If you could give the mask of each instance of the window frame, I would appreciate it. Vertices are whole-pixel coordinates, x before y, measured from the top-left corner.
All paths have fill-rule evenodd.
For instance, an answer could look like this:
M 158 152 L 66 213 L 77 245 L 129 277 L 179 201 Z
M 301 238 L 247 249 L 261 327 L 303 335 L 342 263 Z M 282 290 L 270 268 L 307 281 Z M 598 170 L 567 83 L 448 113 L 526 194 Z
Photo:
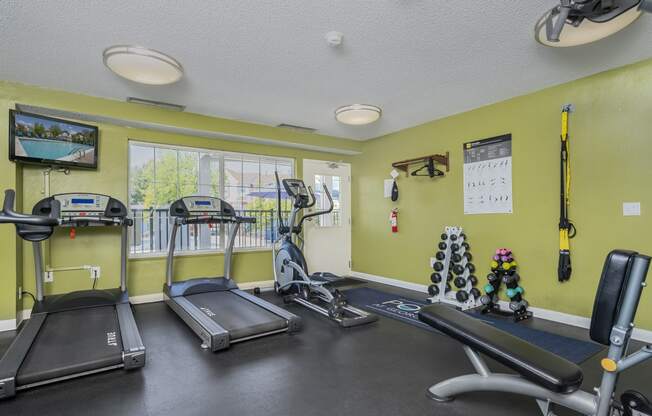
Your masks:
M 131 214 L 131 145 L 156 149 L 167 149 L 177 151 L 201 152 L 219 155 L 219 194 L 222 198 L 225 193 L 225 157 L 230 156 L 244 158 L 257 158 L 259 167 L 259 181 L 260 179 L 260 165 L 264 162 L 287 162 L 291 169 L 291 174 L 296 176 L 297 159 L 293 157 L 277 156 L 245 152 L 179 145 L 146 141 L 135 139 L 128 139 L 127 151 L 127 207 Z M 186 250 L 175 252 L 175 257 L 183 257 L 206 256 L 225 253 L 224 247 L 226 239 L 226 227 L 220 227 L 219 239 L 220 243 L 218 248 Z M 130 231 L 128 239 L 128 260 L 163 258 L 167 258 L 167 250 L 148 252 L 132 252 L 131 248 L 132 234 Z M 234 252 L 268 252 L 272 250 L 272 246 L 267 247 L 234 247 Z M 259 184 L 258 189 L 263 189 Z M 239 186 L 244 189 L 244 184 Z

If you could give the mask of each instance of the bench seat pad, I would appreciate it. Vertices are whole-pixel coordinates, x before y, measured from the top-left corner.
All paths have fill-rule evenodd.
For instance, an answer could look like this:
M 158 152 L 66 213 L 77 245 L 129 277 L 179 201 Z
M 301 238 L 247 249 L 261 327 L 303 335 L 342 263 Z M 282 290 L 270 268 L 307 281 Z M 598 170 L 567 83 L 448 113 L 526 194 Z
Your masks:
M 472 349 L 488 356 L 518 373 L 526 379 L 556 393 L 568 394 L 577 390 L 581 385 L 583 378 L 582 370 L 575 364 L 548 351 L 527 342 L 509 333 L 496 328 L 463 312 L 442 304 L 435 304 L 423 308 L 419 314 L 419 319 L 425 323 L 468 346 Z

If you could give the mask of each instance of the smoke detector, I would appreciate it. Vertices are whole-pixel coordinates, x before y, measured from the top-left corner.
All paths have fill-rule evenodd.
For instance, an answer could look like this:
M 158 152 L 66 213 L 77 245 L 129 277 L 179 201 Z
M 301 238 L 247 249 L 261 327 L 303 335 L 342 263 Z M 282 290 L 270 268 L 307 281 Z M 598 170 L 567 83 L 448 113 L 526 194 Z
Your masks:
M 336 31 L 331 31 L 327 33 L 326 32 L 325 38 L 328 44 L 333 47 L 339 47 L 343 42 L 344 35 L 340 32 Z

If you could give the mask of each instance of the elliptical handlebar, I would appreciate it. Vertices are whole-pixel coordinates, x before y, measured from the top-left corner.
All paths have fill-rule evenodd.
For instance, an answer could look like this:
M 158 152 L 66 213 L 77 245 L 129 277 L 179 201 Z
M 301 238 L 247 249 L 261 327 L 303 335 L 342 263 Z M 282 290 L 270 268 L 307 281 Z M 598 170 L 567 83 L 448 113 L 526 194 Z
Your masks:
M 307 214 L 302 217 L 299 223 L 299 227 L 301 227 L 304 221 L 308 218 L 331 213 L 334 208 L 334 202 L 326 184 L 322 184 L 325 193 L 328 199 L 329 203 L 329 207 L 325 210 L 312 212 Z M 309 186 L 308 188 L 311 196 L 313 200 L 313 202 L 310 207 L 314 206 L 316 202 L 316 198 L 311 188 Z
M 10 189 L 5 190 L 5 196 L 3 204 L 3 208 L 0 214 L 0 223 L 8 223 L 28 225 L 53 227 L 59 225 L 60 207 L 59 201 L 53 200 L 51 206 L 51 210 L 48 216 L 29 215 L 18 213 L 13 210 L 15 198 L 15 191 Z
M 281 213 L 282 206 L 281 199 L 281 188 L 280 179 L 277 171 L 275 171 L 275 178 L 277 186 L 277 212 L 279 227 L 279 229 L 285 227 L 284 221 L 283 221 Z

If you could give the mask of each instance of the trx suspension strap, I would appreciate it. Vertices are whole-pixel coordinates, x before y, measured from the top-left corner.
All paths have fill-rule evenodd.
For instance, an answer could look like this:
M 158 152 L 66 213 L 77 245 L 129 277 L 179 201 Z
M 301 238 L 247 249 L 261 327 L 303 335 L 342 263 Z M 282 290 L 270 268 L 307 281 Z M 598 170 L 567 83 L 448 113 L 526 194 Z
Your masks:
M 560 187 L 560 209 L 559 232 L 559 252 L 558 275 L 558 281 L 563 282 L 569 280 L 571 276 L 572 271 L 570 255 L 570 247 L 569 240 L 575 236 L 576 232 L 575 227 L 568 217 L 570 200 L 571 173 L 569 155 L 568 116 L 573 108 L 571 104 L 567 104 L 562 107 L 561 122 Z

